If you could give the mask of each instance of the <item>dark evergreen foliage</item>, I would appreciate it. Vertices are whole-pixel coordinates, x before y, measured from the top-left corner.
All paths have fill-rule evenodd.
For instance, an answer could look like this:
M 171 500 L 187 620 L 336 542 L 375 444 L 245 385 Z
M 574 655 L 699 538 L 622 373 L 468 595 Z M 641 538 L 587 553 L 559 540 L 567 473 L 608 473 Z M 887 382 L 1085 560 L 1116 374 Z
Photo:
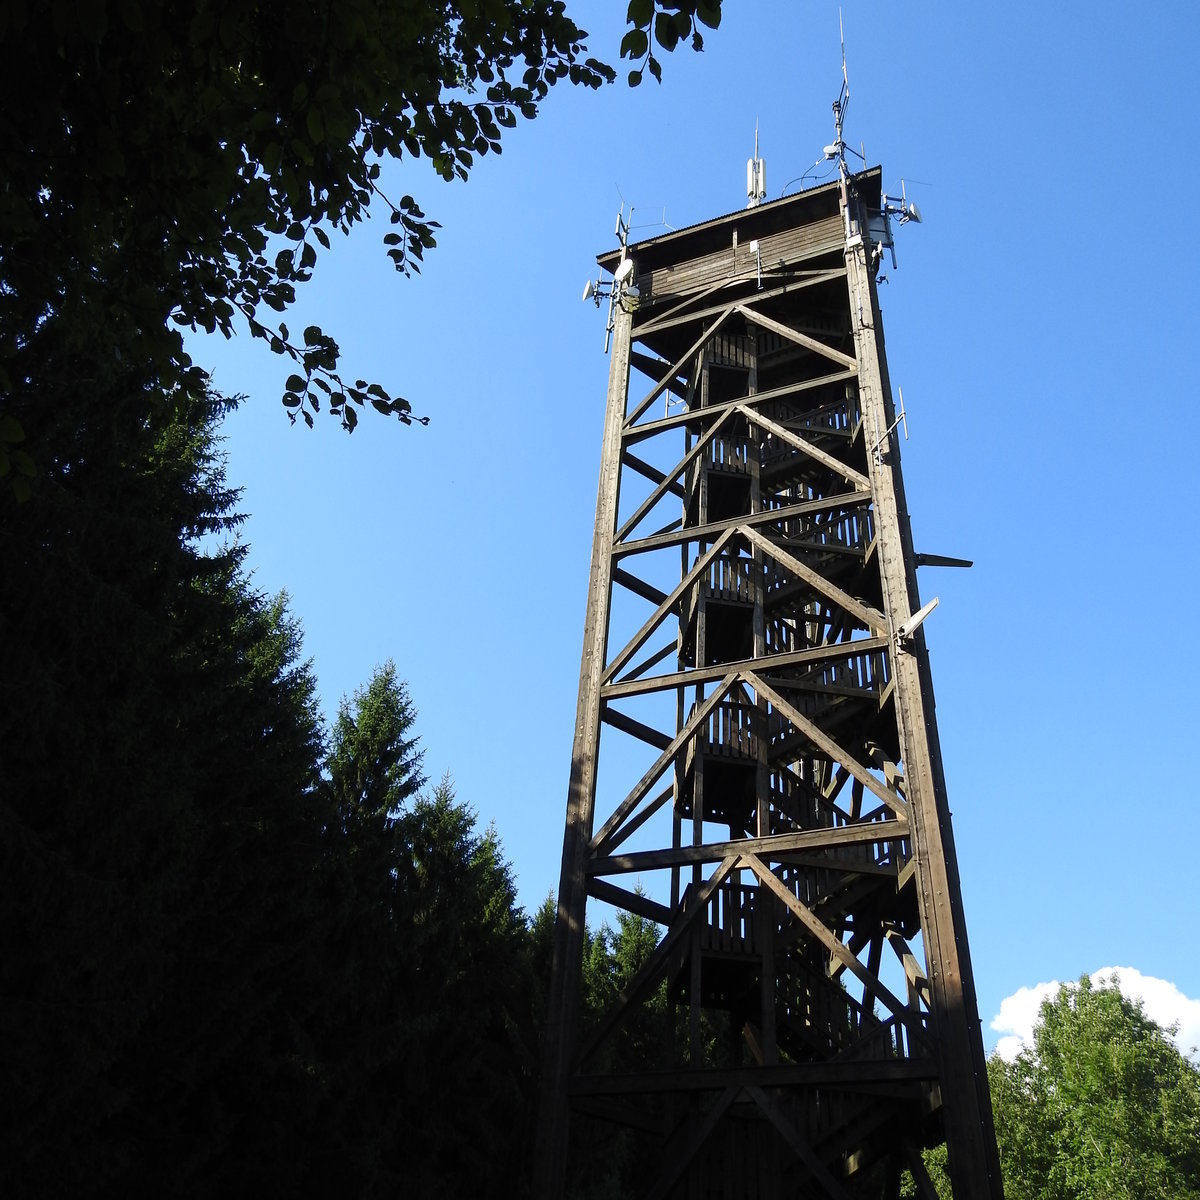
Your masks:
M 0 595 L 9 665 L 3 677 L 0 901 L 6 951 L 0 958 L 0 1031 L 6 1085 L 0 1091 L 0 1153 L 7 1195 L 393 1194 L 413 1186 L 498 1197 L 518 1194 L 527 1145 L 538 989 L 522 915 L 495 830 L 477 833 L 472 810 L 456 801 L 448 779 L 423 799 L 414 707 L 390 662 L 340 710 L 324 759 L 312 677 L 283 597 L 270 602 L 253 592 L 242 570 L 244 549 L 221 539 L 237 526 L 213 437 L 224 403 L 204 393 L 163 399 L 147 418 L 142 398 L 104 410 L 89 396 L 47 429 L 63 441 L 53 474 L 39 477 L 30 503 L 4 495 L 0 542 L 8 585 Z M 76 436 L 94 422 L 109 440 Z
M 22 413 L 55 451 L 29 502 L 0 497 L 0 556 L 5 564 L 0 627 L 7 660 L 0 709 L 0 760 L 6 785 L 0 803 L 0 899 L 7 952 L 0 957 L 0 1030 L 8 1076 L 0 1095 L 0 1160 L 37 1195 L 117 1188 L 132 1174 L 170 1176 L 180 1192 L 198 1185 L 248 1129 L 235 1110 L 254 1108 L 254 1095 L 222 1069 L 278 1054 L 274 991 L 285 985 L 296 925 L 309 914 L 295 900 L 311 851 L 319 741 L 310 674 L 298 660 L 298 631 L 275 606 L 251 592 L 241 573 L 242 549 L 230 543 L 201 554 L 196 539 L 226 536 L 237 522 L 214 448 L 213 429 L 225 403 L 204 393 L 157 397 L 130 374 L 114 372 L 107 386 Z

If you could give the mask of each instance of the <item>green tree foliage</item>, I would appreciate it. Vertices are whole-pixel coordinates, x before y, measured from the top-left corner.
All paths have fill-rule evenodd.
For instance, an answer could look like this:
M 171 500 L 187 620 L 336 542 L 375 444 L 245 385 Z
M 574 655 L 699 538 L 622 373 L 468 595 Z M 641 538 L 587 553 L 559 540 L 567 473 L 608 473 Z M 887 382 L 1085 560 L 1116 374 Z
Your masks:
M 49 455 L 31 504 L 0 493 L 0 556 L 6 576 L 0 606 L 6 663 L 0 685 L 0 898 L 6 950 L 0 957 L 0 1042 L 5 1048 L 5 1086 L 0 1091 L 0 1150 L 8 1194 L 84 1194 L 105 1189 L 193 1191 L 238 1163 L 243 1139 L 258 1139 L 261 1162 L 286 1161 L 284 1148 L 301 1133 L 273 1124 L 281 1095 L 306 1089 L 301 1048 L 289 1030 L 304 1015 L 300 965 L 309 921 L 320 916 L 310 882 L 322 822 L 316 785 L 320 745 L 311 674 L 299 659 L 299 632 L 280 601 L 268 602 L 249 589 L 236 543 L 200 551 L 198 538 L 224 539 L 237 524 L 212 435 L 225 403 L 203 392 L 154 396 L 148 381 L 126 368 L 52 406 L 30 406 L 24 415 Z
M 381 159 L 426 158 L 440 177 L 465 179 L 477 156 L 500 151 L 502 130 L 530 117 L 559 79 L 595 88 L 614 77 L 613 69 L 587 54 L 585 37 L 559 0 L 465 0 L 281 4 L 275 0 L 54 0 L 41 6 L 14 0 L 0 13 L 0 45 L 7 68 L 0 76 L 0 397 L 52 399 L 63 391 L 87 387 L 114 362 L 139 363 L 167 390 L 198 381 L 179 329 L 232 332 L 241 325 L 292 361 L 283 403 L 309 423 L 322 404 L 350 430 L 365 404 L 410 422 L 412 405 L 377 384 L 342 378 L 336 341 L 314 325 L 295 335 L 281 320 L 336 230 L 346 231 L 376 207 L 389 213 L 386 252 L 401 272 L 417 270 L 437 228 L 410 194 L 389 198 L 380 188 Z M 635 36 L 651 23 L 660 44 L 669 50 L 693 12 L 712 24 L 720 11 L 717 0 L 670 7 L 636 0 L 628 8 Z M 27 429 L 0 425 L 0 468 L 26 480 L 35 463 L 21 444 Z
M 444 777 L 431 796 L 417 803 L 405 822 L 410 856 L 402 883 L 412 902 L 406 939 L 409 971 L 405 998 L 410 1006 L 412 1039 L 403 1067 L 407 1145 L 405 1178 L 415 1194 L 514 1195 L 523 1165 L 529 1091 L 536 1064 L 529 1029 L 530 978 L 523 916 L 517 905 L 511 869 L 503 857 L 494 829 L 475 833 L 473 811 L 456 801 L 450 781 Z
M 1070 1200 L 1101 1196 L 1113 1200 L 1182 1200 L 1200 1196 L 1200 1071 L 1176 1047 L 1167 1033 L 1146 1015 L 1140 1002 L 1124 997 L 1114 982 L 1096 985 L 1085 975 L 1077 985 L 1065 986 L 1043 1005 L 1033 1044 L 1010 1065 L 994 1056 L 988 1065 L 1007 1192 L 1012 1200 Z
M 1093 983 L 1087 975 L 1043 1003 L 1032 1043 L 1010 1064 L 994 1054 L 987 1063 L 1006 1197 L 1013 1200 L 1190 1200 L 1200 1196 L 1200 1068 L 1179 1052 L 1167 1031 L 1146 1015 L 1141 1002 L 1124 997 L 1114 981 Z M 925 1154 L 925 1163 L 939 1198 L 951 1199 L 945 1145 Z M 901 1195 L 917 1196 L 911 1177 Z
M 0 709 L 0 894 L 5 952 L 0 958 L 0 1029 L 5 1085 L 0 1091 L 0 1148 L 5 1195 L 451 1194 L 517 1195 L 529 1129 L 538 1011 L 530 941 L 495 829 L 481 832 L 447 780 L 424 797 L 413 704 L 390 662 L 340 708 L 324 752 L 311 675 L 284 598 L 263 599 L 248 584 L 213 429 L 226 405 L 204 392 L 166 397 L 110 391 L 28 413 L 55 452 L 30 504 L 0 493 L 0 548 L 8 586 L 0 592 L 0 619 L 9 648 Z
M 320 1079 L 320 1124 L 304 1126 L 309 1146 L 296 1160 L 304 1165 L 306 1186 L 346 1195 L 440 1194 L 503 1197 L 519 1195 L 531 1134 L 539 1010 L 530 943 L 509 865 L 494 827 L 478 832 L 474 811 L 458 801 L 447 776 L 428 794 L 418 794 L 421 755 L 411 730 L 417 715 L 406 688 L 390 662 L 341 707 L 331 735 L 322 790 L 337 821 L 326 831 L 322 894 L 330 919 L 316 923 L 309 985 L 317 998 L 305 1014 L 306 1062 Z
M 674 51 L 678 45 L 690 42 L 692 50 L 703 50 L 703 36 L 699 27 L 718 28 L 721 17 L 721 0 L 681 0 L 674 2 L 659 0 L 630 0 L 627 11 L 627 22 L 630 27 L 621 43 L 620 56 L 637 64 L 628 74 L 629 86 L 639 86 L 646 69 L 661 83 L 662 73 L 661 64 L 654 54 L 654 45 L 669 53 Z
M 478 833 L 472 809 L 457 801 L 448 776 L 428 795 L 418 795 L 421 757 L 412 729 L 417 713 L 390 661 L 338 711 L 326 760 L 327 785 L 339 821 L 333 845 L 335 925 L 324 957 L 342 976 L 333 989 L 339 1009 L 328 1013 L 319 1030 L 320 1056 L 337 1075 L 326 1131 L 340 1167 L 335 1190 L 354 1195 L 434 1194 L 516 1196 L 523 1167 L 533 1081 L 536 997 L 530 945 L 511 873 L 494 828 Z

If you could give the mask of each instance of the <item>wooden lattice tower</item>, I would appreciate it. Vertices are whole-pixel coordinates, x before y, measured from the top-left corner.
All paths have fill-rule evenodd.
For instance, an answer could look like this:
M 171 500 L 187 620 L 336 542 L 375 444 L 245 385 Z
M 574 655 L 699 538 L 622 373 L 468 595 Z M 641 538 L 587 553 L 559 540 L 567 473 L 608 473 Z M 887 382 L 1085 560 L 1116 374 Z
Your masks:
M 930 1197 L 919 1148 L 947 1140 L 956 1197 L 998 1199 L 1002 1192 L 925 644 L 876 289 L 882 187 L 878 168 L 605 255 L 600 264 L 614 276 L 613 345 L 559 901 L 536 1175 L 540 1200 L 565 1196 L 574 1166 L 621 1153 L 646 1197 L 895 1197 L 904 1167 Z M 597 1022 L 581 1023 L 581 968 L 589 898 L 657 927 L 657 946 Z

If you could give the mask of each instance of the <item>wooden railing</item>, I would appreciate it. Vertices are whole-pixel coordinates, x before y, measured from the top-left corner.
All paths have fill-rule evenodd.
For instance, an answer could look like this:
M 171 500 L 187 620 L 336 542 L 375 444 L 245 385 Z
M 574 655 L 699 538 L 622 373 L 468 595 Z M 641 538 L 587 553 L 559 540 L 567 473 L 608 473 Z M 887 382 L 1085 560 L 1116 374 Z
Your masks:
M 749 469 L 750 448 L 745 438 L 732 438 L 714 437 L 707 445 L 707 461 L 710 468 L 719 470 L 744 472 Z
M 751 604 L 754 599 L 753 574 L 756 568 L 760 573 L 763 568 L 752 559 L 718 554 L 709 564 L 703 576 L 704 585 L 709 596 L 716 599 L 740 601 Z
M 705 922 L 701 936 L 702 950 L 735 954 L 756 954 L 755 930 L 757 887 L 733 884 L 726 882 L 714 890 L 708 902 Z

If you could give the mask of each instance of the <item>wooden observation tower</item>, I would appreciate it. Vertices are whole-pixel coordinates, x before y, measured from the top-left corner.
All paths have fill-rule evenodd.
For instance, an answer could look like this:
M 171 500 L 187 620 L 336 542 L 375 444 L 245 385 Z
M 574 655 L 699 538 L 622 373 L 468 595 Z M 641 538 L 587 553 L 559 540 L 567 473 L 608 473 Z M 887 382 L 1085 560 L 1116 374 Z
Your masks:
M 610 276 L 612 352 L 560 890 L 536 1176 L 539 1200 L 569 1196 L 587 1163 L 624 1161 L 636 1196 L 669 1198 L 896 1197 L 906 1167 L 924 1196 L 933 1197 L 919 1149 L 947 1141 L 956 1198 L 1002 1198 L 979 1022 L 937 734 L 913 548 L 900 470 L 897 418 L 887 373 L 875 275 L 891 236 L 879 169 L 848 172 L 832 183 L 601 255 Z M 586 918 L 612 921 L 612 908 L 653 931 L 658 944 L 602 1013 L 585 1020 L 580 993 Z

